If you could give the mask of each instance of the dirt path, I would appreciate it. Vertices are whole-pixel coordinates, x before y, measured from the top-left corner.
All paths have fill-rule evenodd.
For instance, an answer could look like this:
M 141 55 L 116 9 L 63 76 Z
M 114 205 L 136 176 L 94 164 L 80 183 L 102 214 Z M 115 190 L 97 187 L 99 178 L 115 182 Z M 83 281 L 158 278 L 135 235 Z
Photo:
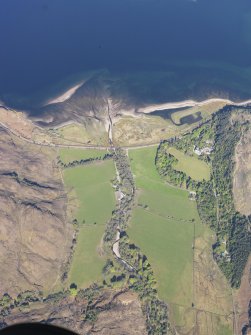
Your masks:
M 117 258 L 121 259 L 121 256 L 119 251 L 119 247 L 120 233 L 121 232 L 117 231 L 116 238 L 116 240 L 114 244 L 113 245 L 113 252 Z
M 58 144 L 39 142 L 35 141 L 27 138 L 14 131 L 9 127 L 4 124 L 4 123 L 0 122 L 0 126 L 5 129 L 10 133 L 15 136 L 28 143 L 32 144 L 46 147 L 63 148 L 87 149 L 91 149 L 104 150 L 112 149 L 114 147 L 111 140 L 109 140 L 111 144 L 109 145 L 111 146 L 90 145 L 64 144 Z M 131 146 L 126 146 L 120 148 L 127 150 L 128 149 L 138 149 L 142 148 L 153 147 L 159 145 L 159 142 L 156 143 L 139 145 Z M 110 135 L 109 135 L 109 139 L 111 139 Z M 109 134 L 110 134 L 111 130 L 110 129 Z
M 9 131 L 13 135 L 21 139 L 26 142 L 36 145 L 48 147 L 65 148 L 88 149 L 94 149 L 105 150 L 110 149 L 114 147 L 113 140 L 113 122 L 111 112 L 112 107 L 111 102 L 108 98 L 107 101 L 107 113 L 106 128 L 108 136 L 109 145 L 105 146 L 97 145 L 69 144 L 56 144 L 47 142 L 47 143 L 35 141 L 21 135 L 8 126 L 2 122 L 0 122 L 0 126 Z M 184 107 L 202 106 L 214 102 L 225 102 L 227 106 L 227 104 L 231 104 L 235 106 L 244 106 L 251 103 L 251 99 L 238 103 L 234 103 L 232 100 L 214 98 L 216 99 L 210 99 L 200 102 L 192 100 L 188 100 L 179 102 L 160 104 L 152 105 L 138 110 L 137 112 L 148 113 L 154 110 L 173 109 Z M 127 146 L 120 147 L 126 150 L 131 149 L 138 149 L 152 147 L 159 145 L 159 141 L 155 143 L 149 143 L 137 145 Z M 0 105 L 3 109 L 10 111 L 15 111 L 3 105 Z M 187 132 L 193 129 L 194 125 L 192 125 L 184 131 Z M 61 126 L 60 124 L 55 128 L 60 128 Z
M 109 146 L 92 145 L 70 144 L 58 144 L 39 142 L 30 139 L 23 136 L 16 132 L 4 123 L 0 122 L 0 125 L 7 130 L 13 135 L 29 143 L 36 145 L 49 147 L 66 148 L 89 149 L 96 149 L 105 150 L 110 149 L 114 147 L 113 142 L 113 124 L 111 112 L 111 101 L 107 98 L 107 119 L 106 126 L 108 134 Z M 223 102 L 227 105 L 244 106 L 251 103 L 251 99 L 238 103 L 232 101 L 227 99 L 213 98 L 215 99 L 210 99 L 200 102 L 192 100 L 187 100 L 179 102 L 168 103 L 152 105 L 139 109 L 138 112 L 147 113 L 145 114 L 152 112 L 153 110 L 176 109 L 186 107 L 202 106 L 209 103 L 218 102 Z M 155 143 L 127 146 L 122 146 L 123 149 L 138 149 L 142 148 L 153 147 L 159 145 L 159 141 Z M 10 111 L 15 111 L 1 104 L 0 107 Z M 192 126 L 185 130 L 186 132 L 193 128 Z M 60 124 L 57 128 L 61 128 Z M 74 89 L 78 89 L 75 86 Z

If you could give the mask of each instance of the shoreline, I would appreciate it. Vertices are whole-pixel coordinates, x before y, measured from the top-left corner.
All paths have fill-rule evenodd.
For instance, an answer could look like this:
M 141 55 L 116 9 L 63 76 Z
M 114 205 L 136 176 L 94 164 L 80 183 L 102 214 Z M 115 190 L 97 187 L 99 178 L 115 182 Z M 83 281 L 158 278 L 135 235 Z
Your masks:
M 118 117 L 125 116 L 129 116 L 138 117 L 140 114 L 147 115 L 155 111 L 172 110 L 183 108 L 187 108 L 198 107 L 207 105 L 215 103 L 221 103 L 225 105 L 232 105 L 238 107 L 245 106 L 251 103 L 251 98 L 243 101 L 236 102 L 226 98 L 209 98 L 201 101 L 190 99 L 179 101 L 152 104 L 147 106 L 136 108 L 123 108 L 115 118 L 114 122 L 116 123 Z M 71 98 L 74 94 L 85 82 L 83 79 L 82 81 L 68 89 L 62 94 L 54 98 L 49 99 L 44 106 L 48 106 L 52 104 L 60 103 L 66 101 Z M 51 118 L 46 120 L 42 117 L 34 117 L 30 118 L 27 112 L 23 110 L 27 117 L 36 123 L 40 121 L 48 123 L 45 127 L 49 126 L 54 121 L 52 115 Z M 71 120 L 61 122 L 51 127 L 55 129 L 61 128 L 67 125 L 74 124 L 78 124 L 78 122 Z M 3 103 L 0 106 L 6 109 L 11 110 L 10 108 Z M 39 126 L 43 128 L 43 126 Z
M 167 110 L 174 109 L 185 108 L 194 107 L 198 106 L 198 107 L 206 105 L 212 103 L 225 103 L 226 105 L 243 106 L 250 104 L 251 104 L 251 99 L 246 100 L 241 102 L 235 102 L 228 99 L 220 98 L 212 98 L 201 101 L 191 100 L 185 100 L 177 102 L 171 102 L 160 104 L 155 104 L 144 107 L 137 109 L 137 113 L 141 113 L 148 114 L 155 111 Z
M 239 102 L 235 102 L 228 99 L 218 98 L 211 98 L 202 101 L 190 100 L 185 100 L 177 102 L 170 102 L 159 104 L 155 104 L 144 107 L 129 109 L 128 110 L 124 109 L 120 111 L 119 116 L 114 117 L 114 123 L 116 123 L 119 117 L 128 116 L 135 117 L 139 117 L 141 113 L 141 115 L 149 115 L 149 117 L 152 112 L 156 111 L 169 110 L 173 110 L 183 108 L 190 108 L 198 106 L 198 107 L 207 105 L 215 103 L 224 103 L 224 106 L 231 105 L 239 107 L 244 106 L 251 104 L 251 99 Z M 79 124 L 79 122 L 72 120 L 67 120 L 69 121 L 60 122 L 51 128 L 57 129 L 62 128 L 65 126 L 72 124 Z M 34 118 L 33 120 L 35 123 L 44 120 L 40 118 L 39 119 Z M 75 88 L 77 86 L 77 85 L 73 87 Z M 26 114 L 28 118 L 30 117 Z M 48 126 L 46 124 L 45 128 Z M 104 125 L 107 127 L 107 124 Z M 67 91 L 66 93 L 70 90 Z

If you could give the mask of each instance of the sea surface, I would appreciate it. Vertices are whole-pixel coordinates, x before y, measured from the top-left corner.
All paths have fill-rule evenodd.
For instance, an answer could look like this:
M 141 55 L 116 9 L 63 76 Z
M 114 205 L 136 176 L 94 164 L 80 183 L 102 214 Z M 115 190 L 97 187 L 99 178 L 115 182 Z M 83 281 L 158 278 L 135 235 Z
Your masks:
M 6 100 L 17 97 L 31 96 L 69 78 L 73 78 L 84 72 L 100 69 L 105 69 L 112 73 L 143 74 L 151 79 L 151 74 L 167 73 L 163 81 L 157 80 L 153 91 L 158 90 L 169 81 L 175 86 L 173 90 L 168 86 L 168 100 L 187 98 L 187 89 L 195 95 L 201 85 L 211 86 L 215 83 L 215 95 L 228 92 L 241 98 L 251 97 L 251 0 L 245 0 L 0 0 L 0 39 L 1 43 L 0 56 L 0 100 Z

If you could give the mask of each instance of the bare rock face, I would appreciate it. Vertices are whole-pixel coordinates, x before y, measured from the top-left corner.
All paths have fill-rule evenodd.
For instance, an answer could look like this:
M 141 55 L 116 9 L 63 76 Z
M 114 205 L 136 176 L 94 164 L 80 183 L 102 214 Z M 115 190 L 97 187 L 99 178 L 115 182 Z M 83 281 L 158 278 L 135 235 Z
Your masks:
M 135 293 L 128 291 L 118 291 L 110 290 L 108 291 L 100 291 L 98 297 L 92 300 L 91 308 L 95 311 L 96 317 L 92 319 L 87 316 L 87 309 L 88 301 L 84 298 L 78 297 L 65 297 L 56 302 L 49 300 L 37 303 L 34 307 L 32 303 L 24 312 L 14 308 L 8 316 L 2 318 L 1 323 L 2 327 L 12 324 L 26 322 L 41 322 L 55 325 L 66 328 L 79 334 L 117 335 L 147 335 L 145 320 L 143 315 L 138 297 Z
M 71 227 L 66 220 L 66 199 L 61 178 L 55 162 L 55 153 L 47 149 L 41 150 L 41 148 L 12 138 L 6 131 L 0 128 L 0 255 L 0 295 L 7 293 L 14 295 L 25 290 L 55 290 L 60 282 L 63 266 L 69 255 L 73 232 Z

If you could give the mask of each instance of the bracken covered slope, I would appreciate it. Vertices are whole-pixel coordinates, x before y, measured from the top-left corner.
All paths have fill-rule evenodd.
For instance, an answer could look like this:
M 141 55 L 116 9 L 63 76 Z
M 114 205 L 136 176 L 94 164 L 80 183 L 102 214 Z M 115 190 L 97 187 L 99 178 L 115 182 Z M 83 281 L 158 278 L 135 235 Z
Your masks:
M 14 295 L 28 289 L 48 290 L 52 291 L 58 287 L 63 270 L 63 265 L 69 256 L 73 233 L 72 228 L 66 219 L 66 198 L 59 172 L 56 166 L 54 154 L 49 150 L 45 151 L 36 146 L 28 145 L 11 137 L 6 131 L 0 128 L 0 250 L 0 295 L 7 293 Z
M 236 147 L 235 156 L 235 170 L 233 182 L 233 192 L 235 203 L 236 209 L 245 215 L 251 215 L 251 168 L 250 170 L 251 164 L 251 131 L 250 126 L 242 135 L 241 139 Z M 243 115 L 247 121 L 251 121 L 251 115 Z

